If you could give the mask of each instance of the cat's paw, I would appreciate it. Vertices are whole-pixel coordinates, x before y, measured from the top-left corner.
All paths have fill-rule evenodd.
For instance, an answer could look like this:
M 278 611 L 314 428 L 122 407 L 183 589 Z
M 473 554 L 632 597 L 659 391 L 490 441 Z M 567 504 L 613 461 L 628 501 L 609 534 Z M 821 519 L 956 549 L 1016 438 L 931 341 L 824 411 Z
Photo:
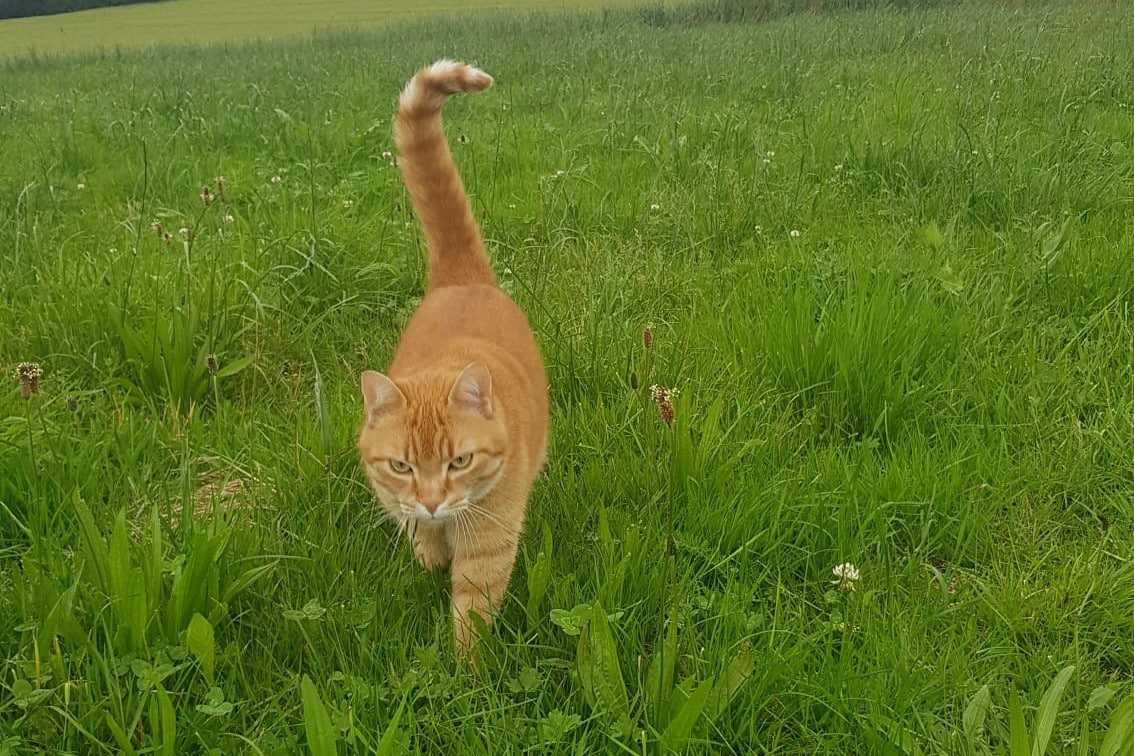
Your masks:
M 418 561 L 426 571 L 432 572 L 439 568 L 443 569 L 448 567 L 451 559 L 449 548 L 441 534 L 420 530 L 414 537 L 414 552 Z

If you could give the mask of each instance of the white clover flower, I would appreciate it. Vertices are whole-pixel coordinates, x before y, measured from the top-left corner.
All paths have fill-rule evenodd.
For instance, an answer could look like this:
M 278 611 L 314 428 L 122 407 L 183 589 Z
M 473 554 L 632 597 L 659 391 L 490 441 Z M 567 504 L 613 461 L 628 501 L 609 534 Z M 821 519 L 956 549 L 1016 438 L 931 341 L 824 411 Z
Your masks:
M 223 219 L 226 224 L 230 224 L 234 222 L 234 216 L 230 214 L 226 214 Z
M 349 199 L 345 199 L 341 202 L 344 209 L 350 209 L 353 205 L 353 201 Z
M 86 184 L 83 182 L 78 182 L 76 186 L 77 191 L 78 190 L 83 190 L 86 188 Z
M 278 175 L 273 175 L 270 180 L 273 185 L 277 185 L 282 182 L 282 178 Z
M 766 153 L 766 157 L 769 158 L 774 158 L 775 156 L 775 152 L 769 149 Z
M 792 229 L 789 233 L 790 237 L 795 238 L 796 238 L 800 237 L 801 233 L 800 231 L 796 229 Z
M 833 169 L 837 172 L 844 170 L 844 166 L 841 162 L 840 164 L 836 164 Z
M 650 206 L 650 210 L 653 211 L 657 211 L 660 209 L 660 205 L 656 203 L 652 203 Z
M 847 562 L 833 567 L 832 573 L 838 578 L 830 582 L 838 587 L 840 591 L 852 591 L 856 590 L 856 584 L 861 578 L 860 572 L 856 566 L 851 563 Z

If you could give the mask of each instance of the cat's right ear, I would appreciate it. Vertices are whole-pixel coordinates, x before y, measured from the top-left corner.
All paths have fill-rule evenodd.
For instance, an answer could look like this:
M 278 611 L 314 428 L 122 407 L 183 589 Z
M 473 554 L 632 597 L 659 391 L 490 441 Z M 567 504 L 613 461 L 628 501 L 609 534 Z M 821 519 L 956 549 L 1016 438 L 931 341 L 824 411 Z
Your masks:
M 366 420 L 371 423 L 392 412 L 402 409 L 406 402 L 405 397 L 395 384 L 386 376 L 375 371 L 367 370 L 361 374 L 361 385 L 364 402 L 364 407 Z

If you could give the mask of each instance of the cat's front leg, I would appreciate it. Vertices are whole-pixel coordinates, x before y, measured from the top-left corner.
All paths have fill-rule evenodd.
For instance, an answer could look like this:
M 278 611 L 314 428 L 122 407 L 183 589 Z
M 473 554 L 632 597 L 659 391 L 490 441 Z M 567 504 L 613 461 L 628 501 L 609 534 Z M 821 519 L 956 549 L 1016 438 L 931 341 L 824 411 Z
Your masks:
M 519 532 L 481 532 L 458 539 L 454 546 L 452 569 L 452 602 L 456 648 L 460 657 L 466 657 L 476 640 L 476 632 L 469 614 L 476 612 L 487 625 L 491 625 L 493 617 L 500 607 L 512 572 L 517 552 Z
M 431 525 L 418 522 L 411 536 L 415 554 L 419 562 L 427 571 L 432 572 L 436 569 L 447 567 L 451 560 L 451 549 L 446 539 L 443 528 L 439 525 Z

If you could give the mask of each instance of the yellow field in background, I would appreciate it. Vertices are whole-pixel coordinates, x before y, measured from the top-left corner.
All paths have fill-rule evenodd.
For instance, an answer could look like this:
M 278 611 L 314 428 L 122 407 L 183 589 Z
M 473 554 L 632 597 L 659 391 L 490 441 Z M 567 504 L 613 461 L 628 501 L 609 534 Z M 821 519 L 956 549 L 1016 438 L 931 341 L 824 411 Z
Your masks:
M 72 13 L 0 21 L 0 58 L 37 54 L 72 54 L 119 47 L 136 48 L 157 45 L 189 45 L 301 36 L 318 31 L 372 28 L 395 20 L 428 15 L 445 15 L 483 9 L 550 10 L 593 9 L 616 5 L 645 4 L 647 0 L 421 0 L 171 0 L 160 2 L 103 8 Z

